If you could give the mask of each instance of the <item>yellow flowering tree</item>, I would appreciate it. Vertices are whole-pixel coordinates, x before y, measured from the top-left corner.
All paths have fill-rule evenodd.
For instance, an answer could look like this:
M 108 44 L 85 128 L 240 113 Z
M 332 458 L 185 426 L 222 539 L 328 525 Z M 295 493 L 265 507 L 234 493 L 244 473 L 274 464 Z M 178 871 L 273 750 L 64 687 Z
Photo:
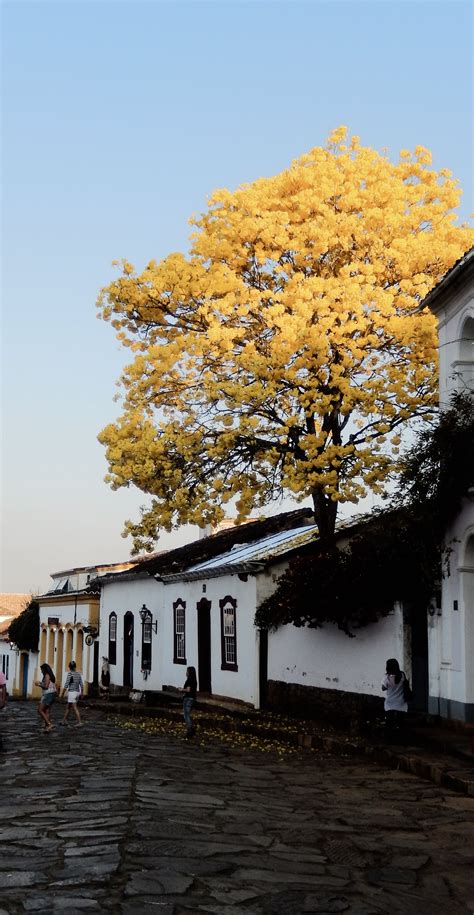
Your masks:
M 331 540 L 339 501 L 356 502 L 370 490 L 379 491 L 397 456 L 400 428 L 431 412 L 436 401 L 436 336 L 433 316 L 418 307 L 429 290 L 473 242 L 473 231 L 455 220 L 461 191 L 448 170 L 434 171 L 428 150 L 402 151 L 396 164 L 338 128 L 325 146 L 312 149 L 279 174 L 230 191 L 218 190 L 210 199 L 207 212 L 195 220 L 189 256 L 176 252 L 138 272 L 125 260 L 119 277 L 103 290 L 99 299 L 100 316 L 112 323 L 121 342 L 135 354 L 122 376 L 122 416 L 103 430 L 98 439 L 107 447 L 108 480 L 114 488 L 133 485 L 153 497 L 137 523 L 126 523 L 136 549 L 151 546 L 160 531 L 185 523 L 205 524 L 222 519 L 227 502 L 235 499 L 240 519 L 283 495 L 312 499 L 322 538 Z

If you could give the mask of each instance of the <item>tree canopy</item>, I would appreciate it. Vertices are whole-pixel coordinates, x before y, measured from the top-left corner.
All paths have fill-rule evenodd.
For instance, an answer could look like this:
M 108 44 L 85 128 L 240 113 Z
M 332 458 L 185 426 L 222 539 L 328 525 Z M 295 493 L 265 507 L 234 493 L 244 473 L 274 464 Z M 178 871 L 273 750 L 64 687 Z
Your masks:
M 333 535 L 339 501 L 356 502 L 370 490 L 378 492 L 399 452 L 399 427 L 430 414 L 436 402 L 436 338 L 434 317 L 418 308 L 424 296 L 472 242 L 472 230 L 456 224 L 455 210 L 461 195 L 457 182 L 446 169 L 434 171 L 427 149 L 402 150 L 397 164 L 339 128 L 325 146 L 312 149 L 279 174 L 230 191 L 221 189 L 212 195 L 207 212 L 195 219 L 189 256 L 176 252 L 139 272 L 124 260 L 120 276 L 103 289 L 99 299 L 100 315 L 115 327 L 118 338 L 135 356 L 121 377 L 122 415 L 100 433 L 110 469 L 106 479 L 115 488 L 134 485 L 153 498 L 138 522 L 125 525 L 136 550 L 152 547 L 160 531 L 185 523 L 206 524 L 222 520 L 227 502 L 235 499 L 239 520 L 286 494 L 300 500 L 311 497 L 321 536 L 329 541 Z
M 376 512 L 345 535 L 347 541 L 339 550 L 336 545 L 329 549 L 317 544 L 292 561 L 280 579 L 276 590 L 258 607 L 255 624 L 262 628 L 275 628 L 284 623 L 317 628 L 330 621 L 351 636 L 359 628 L 374 622 L 391 611 L 396 601 L 407 603 L 416 611 L 425 611 L 443 575 L 449 574 L 449 526 L 474 483 L 474 402 L 471 396 L 459 394 L 453 397 L 450 410 L 442 413 L 436 423 L 422 431 L 403 461 L 399 489 L 388 510 Z
M 28 605 L 17 618 L 10 623 L 8 633 L 9 638 L 20 650 L 33 651 L 38 651 L 40 625 L 39 616 L 39 604 L 36 599 L 32 599 Z

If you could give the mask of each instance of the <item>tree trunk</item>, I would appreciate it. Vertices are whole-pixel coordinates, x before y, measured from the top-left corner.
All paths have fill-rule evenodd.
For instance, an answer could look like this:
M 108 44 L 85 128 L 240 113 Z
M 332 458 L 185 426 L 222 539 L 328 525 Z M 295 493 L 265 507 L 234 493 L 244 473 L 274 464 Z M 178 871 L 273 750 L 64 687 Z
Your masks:
M 313 491 L 312 495 L 315 521 L 318 526 L 321 543 L 325 546 L 332 547 L 335 543 L 335 531 L 337 515 L 338 503 L 325 496 L 323 492 L 319 489 Z

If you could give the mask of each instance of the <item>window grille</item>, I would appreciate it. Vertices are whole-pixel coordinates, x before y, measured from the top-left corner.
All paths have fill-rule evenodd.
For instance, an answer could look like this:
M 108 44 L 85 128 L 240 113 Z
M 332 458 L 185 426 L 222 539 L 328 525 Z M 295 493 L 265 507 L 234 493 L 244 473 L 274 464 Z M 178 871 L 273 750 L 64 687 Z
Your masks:
M 233 598 L 228 596 L 220 601 L 221 615 L 221 625 L 222 669 L 237 671 L 237 613 L 236 615 L 237 601 Z
M 117 630 L 117 616 L 115 612 L 112 612 L 109 616 L 109 650 L 108 654 L 109 664 L 116 664 L 116 652 Z
M 185 602 L 179 599 L 173 604 L 174 622 L 174 663 L 185 664 L 186 662 L 185 637 L 185 628 L 186 606 Z

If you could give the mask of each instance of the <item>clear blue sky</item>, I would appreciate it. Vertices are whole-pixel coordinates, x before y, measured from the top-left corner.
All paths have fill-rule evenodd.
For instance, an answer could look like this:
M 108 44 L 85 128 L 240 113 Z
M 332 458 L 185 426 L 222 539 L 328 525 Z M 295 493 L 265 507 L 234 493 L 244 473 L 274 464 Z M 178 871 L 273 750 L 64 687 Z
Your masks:
M 98 289 L 112 278 L 111 260 L 125 256 L 137 265 L 187 247 L 189 215 L 203 210 L 214 187 L 231 187 L 280 170 L 301 153 L 324 142 L 330 129 L 345 123 L 366 144 L 393 152 L 422 143 L 433 150 L 436 166 L 450 167 L 465 187 L 463 217 L 472 210 L 472 5 L 465 2 L 269 2 L 22 2 L 3 2 L 3 292 L 2 515 L 1 592 L 45 589 L 50 572 L 71 566 L 126 559 L 130 545 L 120 537 L 123 519 L 134 515 L 147 498 L 136 492 L 112 493 L 102 481 L 107 467 L 95 435 L 116 414 L 115 383 L 124 360 L 110 327 L 94 318 Z

